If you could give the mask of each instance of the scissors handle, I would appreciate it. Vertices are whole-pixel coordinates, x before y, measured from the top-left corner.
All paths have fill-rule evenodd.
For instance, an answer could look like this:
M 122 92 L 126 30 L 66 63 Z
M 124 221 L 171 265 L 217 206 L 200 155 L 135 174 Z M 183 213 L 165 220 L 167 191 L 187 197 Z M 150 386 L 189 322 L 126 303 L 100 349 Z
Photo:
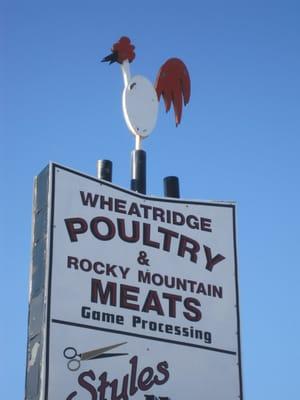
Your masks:
M 71 360 L 75 358 L 78 354 L 75 348 L 73 347 L 67 347 L 65 348 L 63 353 L 65 358 Z
M 80 360 L 81 358 L 80 353 L 79 355 L 74 347 L 66 347 L 63 352 L 65 358 L 69 360 L 67 364 L 67 368 L 71 371 L 77 371 L 80 367 Z
M 77 371 L 80 367 L 80 359 L 75 358 L 68 360 L 67 366 L 70 371 Z

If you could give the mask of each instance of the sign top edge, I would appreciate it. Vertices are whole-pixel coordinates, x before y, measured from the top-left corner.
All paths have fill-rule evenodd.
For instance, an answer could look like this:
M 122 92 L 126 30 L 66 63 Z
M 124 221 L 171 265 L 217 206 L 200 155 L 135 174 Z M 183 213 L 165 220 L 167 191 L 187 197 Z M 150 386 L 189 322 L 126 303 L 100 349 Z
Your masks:
M 222 207 L 235 208 L 237 203 L 233 201 L 219 201 L 213 200 L 191 199 L 181 198 L 161 197 L 157 196 L 145 195 L 139 193 L 112 183 L 105 180 L 99 179 L 96 177 L 71 168 L 65 166 L 56 162 L 49 162 L 48 166 L 50 171 L 54 172 L 56 168 L 61 169 L 65 171 L 82 177 L 112 188 L 116 189 L 140 199 L 145 199 L 153 201 L 159 201 L 177 203 L 185 203 L 201 205 L 209 205 Z

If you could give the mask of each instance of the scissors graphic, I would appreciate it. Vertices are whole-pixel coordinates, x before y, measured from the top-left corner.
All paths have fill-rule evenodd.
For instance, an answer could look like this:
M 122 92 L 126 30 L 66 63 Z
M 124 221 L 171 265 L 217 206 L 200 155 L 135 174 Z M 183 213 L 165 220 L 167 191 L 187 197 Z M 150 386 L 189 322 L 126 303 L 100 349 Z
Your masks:
M 81 361 L 98 359 L 117 356 L 128 355 L 128 353 L 110 353 L 104 354 L 108 351 L 115 348 L 125 344 L 128 342 L 122 342 L 122 343 L 100 348 L 79 354 L 74 347 L 66 347 L 63 352 L 64 357 L 69 360 L 67 366 L 70 371 L 77 371 L 80 367 Z

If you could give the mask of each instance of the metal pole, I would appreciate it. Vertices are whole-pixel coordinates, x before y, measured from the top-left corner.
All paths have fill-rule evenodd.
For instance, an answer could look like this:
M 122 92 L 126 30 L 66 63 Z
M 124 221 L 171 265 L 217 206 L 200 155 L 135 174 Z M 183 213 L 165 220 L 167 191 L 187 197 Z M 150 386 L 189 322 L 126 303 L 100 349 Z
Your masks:
M 97 178 L 111 182 L 112 180 L 112 161 L 108 160 L 98 160 L 97 163 Z
M 146 153 L 144 150 L 138 149 L 140 150 L 133 150 L 131 154 L 131 190 L 138 192 L 142 194 L 146 194 Z
M 174 198 L 180 198 L 179 181 L 178 177 L 174 176 L 167 176 L 169 177 L 165 177 L 163 181 L 164 183 L 164 196 Z

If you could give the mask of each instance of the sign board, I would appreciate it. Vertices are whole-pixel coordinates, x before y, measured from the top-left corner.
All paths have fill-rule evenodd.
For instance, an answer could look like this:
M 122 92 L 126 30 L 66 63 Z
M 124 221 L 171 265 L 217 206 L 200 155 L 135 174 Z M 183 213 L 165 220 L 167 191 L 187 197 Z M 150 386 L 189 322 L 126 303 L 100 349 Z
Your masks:
M 230 400 L 242 398 L 235 228 L 235 206 L 230 203 L 205 202 L 144 196 L 54 164 L 42 173 L 36 186 L 32 278 L 30 303 L 27 375 L 27 399 L 101 400 L 154 399 L 169 400 Z

